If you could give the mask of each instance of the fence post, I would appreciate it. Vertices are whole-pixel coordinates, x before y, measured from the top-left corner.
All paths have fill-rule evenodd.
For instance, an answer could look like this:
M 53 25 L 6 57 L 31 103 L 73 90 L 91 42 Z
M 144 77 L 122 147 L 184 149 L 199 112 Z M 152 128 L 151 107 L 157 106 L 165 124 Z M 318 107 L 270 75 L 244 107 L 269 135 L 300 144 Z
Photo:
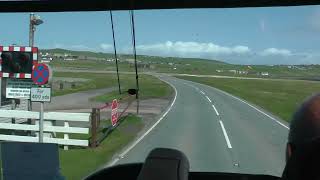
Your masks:
M 91 142 L 90 144 L 91 148 L 95 148 L 97 144 L 96 145 L 97 139 L 97 110 L 96 108 L 92 108 L 91 119 Z
M 97 114 L 96 112 L 97 119 L 96 117 L 97 121 L 96 126 L 97 128 L 97 132 L 100 126 L 101 118 L 100 120 L 101 116 L 100 113 L 100 109 L 97 109 Z
M 69 127 L 69 122 L 65 121 L 64 123 L 64 127 Z M 69 134 L 64 134 L 64 139 L 69 139 Z M 68 150 L 68 146 L 66 144 L 64 147 L 64 150 Z

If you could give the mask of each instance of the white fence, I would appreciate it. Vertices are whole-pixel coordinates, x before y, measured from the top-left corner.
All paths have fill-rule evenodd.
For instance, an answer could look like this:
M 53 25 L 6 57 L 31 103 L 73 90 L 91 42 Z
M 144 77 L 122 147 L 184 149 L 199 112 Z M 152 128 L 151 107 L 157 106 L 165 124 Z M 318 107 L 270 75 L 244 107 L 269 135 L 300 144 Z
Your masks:
M 27 110 L 28 108 L 27 109 L 28 105 L 28 101 L 26 100 L 20 100 L 20 106 L 19 104 L 16 108 L 16 110 Z M 10 102 L 8 105 L 0 106 L 0 110 L 11 110 L 12 108 L 12 106 Z M 0 117 L 0 122 L 10 122 L 12 121 L 11 118 L 8 118 Z M 28 120 L 23 118 L 22 118 L 19 118 L 15 119 L 16 123 L 20 123 L 25 122 Z
M 55 112 L 44 112 L 44 121 L 60 121 L 64 122 L 64 126 L 55 126 L 45 123 L 44 126 L 44 132 L 64 133 L 64 138 L 60 138 L 46 137 L 43 138 L 43 142 L 48 143 L 54 143 L 64 145 L 86 146 L 90 145 L 89 144 L 88 140 L 73 139 L 69 139 L 69 133 L 88 134 L 89 132 L 89 128 L 79 127 L 70 127 L 69 122 L 90 122 L 90 113 L 77 113 Z M 14 110 L 4 110 L 0 109 L 0 118 L 12 118 L 39 119 L 39 112 L 30 111 Z M 39 132 L 39 125 L 37 124 L 34 125 L 24 124 L 0 123 L 0 129 L 17 130 L 32 131 Z M 39 142 L 39 137 L 26 136 L 10 135 L 6 135 L 0 134 L 0 140 L 7 141 L 30 142 Z

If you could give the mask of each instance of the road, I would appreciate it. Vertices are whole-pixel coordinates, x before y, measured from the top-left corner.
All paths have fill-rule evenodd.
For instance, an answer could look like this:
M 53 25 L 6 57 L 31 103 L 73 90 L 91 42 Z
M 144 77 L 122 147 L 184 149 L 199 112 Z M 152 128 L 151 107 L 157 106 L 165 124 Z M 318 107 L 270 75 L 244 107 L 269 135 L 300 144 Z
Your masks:
M 181 150 L 188 156 L 191 166 L 191 171 L 204 171 L 227 172 L 259 174 L 266 174 L 280 176 L 285 164 L 285 147 L 288 130 L 286 123 L 277 120 L 277 118 L 262 110 L 226 93 L 208 86 L 171 77 L 163 77 L 162 79 L 170 83 L 176 90 L 176 97 L 174 101 L 159 121 L 134 142 L 121 152 L 119 154 L 119 158 L 114 159 L 109 165 L 119 164 L 133 162 L 142 162 L 150 151 L 154 148 L 159 147 L 175 148 Z

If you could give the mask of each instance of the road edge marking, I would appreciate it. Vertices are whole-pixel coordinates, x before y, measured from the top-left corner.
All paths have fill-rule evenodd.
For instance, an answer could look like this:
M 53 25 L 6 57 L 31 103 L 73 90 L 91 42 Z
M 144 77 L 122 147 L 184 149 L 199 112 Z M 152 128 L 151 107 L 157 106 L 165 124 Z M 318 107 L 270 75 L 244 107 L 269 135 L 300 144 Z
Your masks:
M 220 125 L 222 129 L 225 139 L 227 143 L 228 148 L 231 149 L 232 149 L 232 146 L 226 131 L 223 123 L 220 119 L 219 121 Z
M 176 88 L 169 82 L 162 79 L 158 77 L 157 78 L 164 82 L 168 84 L 174 89 L 175 93 L 174 99 L 173 100 L 170 105 L 160 118 L 159 118 L 157 122 L 156 122 L 142 135 L 133 143 L 125 150 L 118 156 L 122 158 L 124 156 L 132 149 L 146 136 L 159 124 L 162 120 L 170 111 L 175 103 L 177 96 L 178 93 Z M 120 159 L 121 158 L 117 158 L 110 163 L 105 167 L 109 167 L 115 165 Z

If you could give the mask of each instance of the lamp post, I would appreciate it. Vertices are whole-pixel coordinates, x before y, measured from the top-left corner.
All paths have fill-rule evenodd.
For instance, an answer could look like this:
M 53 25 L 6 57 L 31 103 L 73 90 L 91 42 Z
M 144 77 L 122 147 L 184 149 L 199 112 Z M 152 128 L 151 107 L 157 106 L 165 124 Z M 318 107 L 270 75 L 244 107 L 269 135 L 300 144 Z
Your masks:
M 36 25 L 37 26 L 43 23 L 43 20 L 41 20 L 40 16 L 33 14 L 35 13 L 30 13 L 29 26 L 29 46 L 32 47 L 34 46 L 34 34 L 36 29 Z M 28 101 L 28 111 L 31 111 L 32 109 L 32 104 L 30 98 Z M 31 119 L 28 119 L 28 124 L 31 124 Z
M 33 13 L 31 13 L 30 16 L 29 31 L 29 45 L 30 47 L 34 46 L 34 34 L 36 29 L 36 25 L 37 26 L 43 23 L 43 20 L 41 20 L 40 16 L 36 15 Z

